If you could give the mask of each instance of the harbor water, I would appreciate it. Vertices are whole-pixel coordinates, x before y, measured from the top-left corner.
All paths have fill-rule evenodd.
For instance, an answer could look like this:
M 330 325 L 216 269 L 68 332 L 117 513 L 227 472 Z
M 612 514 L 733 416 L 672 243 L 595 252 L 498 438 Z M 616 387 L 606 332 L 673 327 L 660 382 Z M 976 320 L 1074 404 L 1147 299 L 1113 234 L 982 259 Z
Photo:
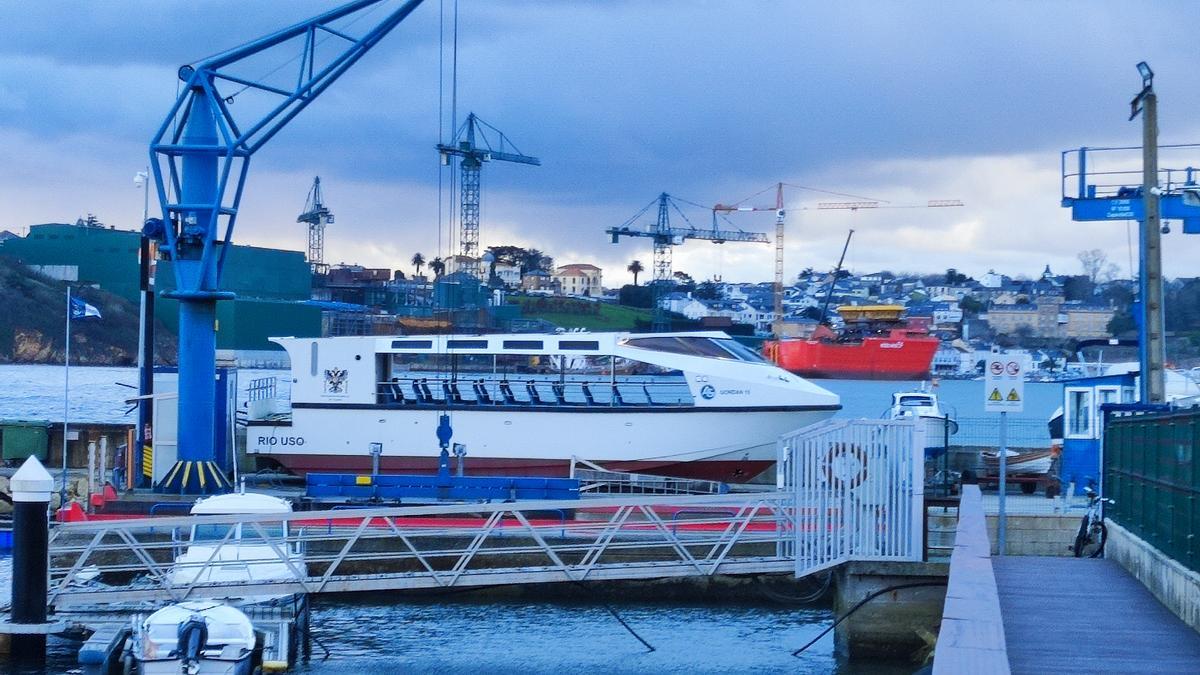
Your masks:
M 311 655 L 294 673 L 424 672 L 455 673 L 559 673 L 565 670 L 612 673 L 723 673 L 749 671 L 768 673 L 909 673 L 912 666 L 841 661 L 835 653 L 831 632 L 798 658 L 790 653 L 830 626 L 834 618 L 829 606 L 790 606 L 754 593 L 739 604 L 661 603 L 630 598 L 612 606 L 626 622 L 656 649 L 651 653 L 613 617 L 606 606 L 581 590 L 578 601 L 483 600 L 472 593 L 398 601 L 384 597 L 322 597 L 313 602 Z M 62 420 L 63 405 L 63 368 L 54 366 L 0 365 L 5 387 L 0 388 L 0 418 Z M 134 368 L 77 368 L 71 370 L 70 419 L 81 422 L 130 422 L 134 418 L 122 401 L 133 392 L 123 385 L 137 382 Z M 913 387 L 918 383 L 830 380 L 818 382 L 843 397 L 840 417 L 880 418 L 888 410 L 891 393 Z M 936 389 L 943 402 L 960 416 L 983 416 L 982 381 L 945 381 Z M 1059 404 L 1061 385 L 1032 383 L 1026 386 L 1027 406 L 1021 418 L 1045 420 Z M 28 672 L 58 673 L 75 669 L 78 643 L 53 638 L 45 669 Z M 6 597 L 11 589 L 11 559 L 0 557 L 0 591 Z M 241 400 L 250 378 L 283 374 L 273 371 L 245 371 L 238 380 Z
M 550 673 L 575 672 L 622 673 L 821 673 L 901 675 L 914 669 L 902 664 L 847 662 L 834 656 L 832 632 L 796 658 L 790 653 L 830 626 L 834 616 L 828 607 L 786 606 L 755 596 L 740 604 L 665 603 L 628 600 L 612 606 L 629 626 L 656 649 L 652 653 L 621 626 L 604 605 L 581 594 L 580 601 L 483 600 L 460 594 L 450 599 L 318 598 L 312 605 L 310 655 L 289 672 L 309 674 L 357 675 L 363 673 Z M 33 674 L 79 672 L 76 659 L 81 642 L 51 637 L 45 666 L 13 671 L 0 655 L 0 671 Z M 6 603 L 11 589 L 11 559 L 0 557 L 0 602 Z

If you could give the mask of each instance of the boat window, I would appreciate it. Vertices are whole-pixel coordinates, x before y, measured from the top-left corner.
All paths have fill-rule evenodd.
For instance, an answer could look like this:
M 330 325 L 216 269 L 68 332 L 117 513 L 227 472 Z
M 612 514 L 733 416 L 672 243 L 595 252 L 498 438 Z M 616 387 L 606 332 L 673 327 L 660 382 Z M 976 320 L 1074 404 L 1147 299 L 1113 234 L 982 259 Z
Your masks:
M 243 540 L 251 540 L 247 543 L 255 543 L 253 540 L 265 541 L 263 535 L 268 539 L 283 539 L 286 535 L 286 531 L 282 523 L 269 523 L 263 522 L 258 524 L 262 531 L 261 535 L 258 529 L 252 524 L 244 524 L 240 534 Z
M 449 359 L 446 355 L 430 354 L 412 354 L 400 353 L 391 355 L 391 367 L 392 377 L 403 377 L 405 373 L 419 372 L 426 373 L 449 369 Z
M 495 357 L 490 354 L 459 354 L 454 356 L 455 366 L 455 370 L 460 373 L 491 373 L 495 372 Z
M 212 541 L 222 541 L 226 536 L 236 525 L 219 523 L 217 524 L 211 524 L 197 525 L 193 527 L 191 538 L 193 542 Z M 227 541 L 233 541 L 237 535 L 235 534 Z
M 540 340 L 505 340 L 503 343 L 503 349 L 537 350 L 543 350 L 543 342 Z
M 599 350 L 599 345 L 598 341 L 566 340 L 560 340 L 557 347 L 561 350 Z
M 1092 390 L 1088 388 L 1080 388 L 1076 389 L 1068 388 L 1065 393 L 1067 398 L 1066 405 L 1067 436 L 1077 438 L 1092 438 Z
M 632 338 L 623 342 L 627 346 L 661 352 L 760 363 L 766 362 L 764 358 L 752 350 L 732 339 L 702 337 L 698 336 L 676 336 L 668 337 Z
M 702 337 L 653 337 L 649 338 L 634 338 L 626 340 L 625 344 L 631 347 L 669 353 L 727 359 L 733 358 L 730 353 L 713 342 L 712 338 Z
M 682 376 L 682 371 L 667 367 L 626 358 L 622 357 L 613 357 L 613 371 L 618 376 L 646 376 L 677 375 Z
M 612 357 L 608 356 L 578 355 L 565 355 L 556 357 L 559 361 L 563 372 L 567 377 L 578 376 L 589 380 L 602 379 L 608 379 L 612 371 Z
M 733 339 L 714 339 L 713 341 L 727 350 L 733 353 L 739 360 L 756 363 L 768 363 L 768 361 L 759 353 L 747 346 Z
M 488 349 L 488 341 L 485 339 L 452 339 L 447 341 L 447 348 L 452 349 Z
M 932 406 L 932 401 L 928 397 L 922 396 L 901 396 L 899 399 L 899 406 Z
M 314 377 L 318 374 L 318 342 L 312 341 L 310 349 L 310 375 Z
M 394 340 L 391 344 L 392 349 L 433 349 L 433 344 L 431 340 Z
M 523 355 L 501 354 L 496 356 L 496 372 L 507 375 L 533 375 L 540 374 L 544 375 L 557 374 L 557 368 L 549 355 Z

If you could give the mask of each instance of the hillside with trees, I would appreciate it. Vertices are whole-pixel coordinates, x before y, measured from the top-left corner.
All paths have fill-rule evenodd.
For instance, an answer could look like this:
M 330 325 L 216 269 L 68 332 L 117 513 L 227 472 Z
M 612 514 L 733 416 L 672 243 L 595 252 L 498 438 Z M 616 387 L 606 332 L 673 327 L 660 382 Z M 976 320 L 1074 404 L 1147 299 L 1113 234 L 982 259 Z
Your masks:
M 40 275 L 29 268 L 4 257 L 0 257 L 0 323 L 0 363 L 62 363 L 64 358 L 66 284 Z M 75 295 L 100 309 L 103 318 L 72 321 L 71 364 L 126 366 L 136 365 L 138 341 L 138 307 L 124 298 L 98 289 L 84 287 L 73 290 Z M 156 335 L 156 362 L 174 364 L 178 340 L 159 322 Z

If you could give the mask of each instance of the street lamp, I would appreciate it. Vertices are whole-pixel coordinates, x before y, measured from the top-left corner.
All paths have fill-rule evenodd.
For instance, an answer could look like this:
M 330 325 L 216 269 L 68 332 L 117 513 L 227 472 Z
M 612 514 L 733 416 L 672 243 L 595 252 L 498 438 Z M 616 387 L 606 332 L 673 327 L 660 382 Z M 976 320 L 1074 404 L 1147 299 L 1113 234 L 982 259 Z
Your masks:
M 1143 87 L 1146 88 L 1151 87 L 1154 74 L 1152 70 L 1144 60 L 1136 65 L 1137 69 L 1143 80 Z
M 153 248 L 142 227 L 139 227 L 142 232 L 139 243 L 139 337 L 138 356 L 139 382 L 138 423 L 136 435 L 136 447 L 131 449 L 132 473 L 128 478 L 130 488 L 142 487 L 146 481 L 143 471 L 143 454 L 152 442 L 153 404 L 153 383 L 154 307 L 152 265 Z M 142 225 L 148 220 L 149 167 L 144 171 L 137 172 L 134 177 L 134 185 L 144 191 Z
M 1158 153 L 1157 98 L 1152 86 L 1153 72 L 1145 61 L 1137 63 L 1137 69 L 1142 78 L 1142 89 L 1131 102 L 1130 121 L 1141 115 L 1143 124 L 1143 171 L 1142 190 L 1143 216 L 1139 241 L 1139 295 L 1142 319 L 1139 325 L 1140 401 L 1144 403 L 1165 403 L 1165 353 L 1163 308 L 1162 250 L 1161 237 L 1167 230 L 1161 226 L 1160 202 L 1161 190 L 1158 185 Z

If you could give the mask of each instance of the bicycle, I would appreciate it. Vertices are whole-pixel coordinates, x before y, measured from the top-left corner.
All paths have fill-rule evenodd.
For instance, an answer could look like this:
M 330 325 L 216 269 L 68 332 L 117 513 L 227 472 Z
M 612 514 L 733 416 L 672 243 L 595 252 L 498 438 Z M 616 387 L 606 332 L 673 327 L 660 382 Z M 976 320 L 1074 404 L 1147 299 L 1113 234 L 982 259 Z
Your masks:
M 1097 558 L 1101 556 L 1107 539 L 1107 529 L 1101 513 L 1102 506 L 1106 503 L 1113 504 L 1114 500 L 1101 498 L 1090 485 L 1085 488 L 1088 504 L 1072 548 L 1075 557 Z

